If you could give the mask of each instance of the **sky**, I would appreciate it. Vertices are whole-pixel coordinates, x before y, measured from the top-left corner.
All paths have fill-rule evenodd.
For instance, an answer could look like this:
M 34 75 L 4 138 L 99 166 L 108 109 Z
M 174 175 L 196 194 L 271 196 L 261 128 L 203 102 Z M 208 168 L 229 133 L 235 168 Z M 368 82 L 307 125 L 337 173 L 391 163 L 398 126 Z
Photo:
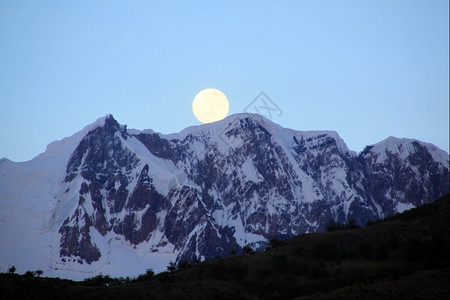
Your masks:
M 269 107 L 276 108 L 270 119 L 284 127 L 300 130 L 333 130 L 338 132 L 350 149 L 359 152 L 367 145 L 376 143 L 390 136 L 413 138 L 432 143 L 449 152 L 449 0 L 409 0 L 249 1 L 20 1 L 0 1 L 0 156 L 16 161 L 29 160 L 45 150 L 48 143 L 71 135 L 110 112 L 119 123 L 138 129 L 151 129 L 163 133 L 172 133 L 200 123 L 192 113 L 192 101 L 199 91 L 206 88 L 218 88 L 229 98 L 231 114 L 247 111 L 263 113 L 263 99 Z M 262 91 L 267 98 L 257 97 Z

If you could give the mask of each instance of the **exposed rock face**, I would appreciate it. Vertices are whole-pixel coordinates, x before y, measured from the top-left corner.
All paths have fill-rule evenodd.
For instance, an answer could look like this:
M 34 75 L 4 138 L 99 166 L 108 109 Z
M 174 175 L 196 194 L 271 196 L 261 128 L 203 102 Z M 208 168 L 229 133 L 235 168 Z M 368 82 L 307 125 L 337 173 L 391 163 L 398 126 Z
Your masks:
M 417 206 L 422 204 L 433 200 L 448 192 L 449 186 L 449 179 L 448 164 L 445 165 L 434 159 L 432 154 L 437 151 L 437 147 L 429 147 L 417 141 L 404 139 L 403 140 L 390 137 L 383 144 L 374 146 L 368 146 L 359 156 L 359 161 L 364 169 L 365 177 L 364 184 L 372 200 L 380 206 L 384 215 L 391 215 L 397 212 L 396 206 L 400 203 Z M 386 199 L 393 199 L 398 201 L 386 201 Z
M 60 253 L 63 258 L 67 256 L 75 256 L 89 263 L 98 259 L 102 255 L 91 240 L 90 231 L 91 227 L 103 236 L 112 229 L 123 228 L 123 223 L 118 224 L 114 218 L 109 218 L 110 213 L 117 213 L 123 210 L 124 205 L 129 193 L 127 187 L 133 169 L 137 166 L 138 160 L 135 154 L 122 146 L 122 139 L 127 139 L 126 127 L 121 126 L 111 116 L 105 119 L 104 126 L 95 128 L 86 135 L 72 154 L 67 165 L 65 183 L 69 185 L 68 193 L 73 186 L 72 182 L 77 186 L 81 180 L 79 191 L 79 199 L 78 207 L 72 215 L 67 217 L 59 231 L 62 235 Z M 131 236 L 129 232 L 122 232 L 127 237 Z M 76 178 L 80 179 L 75 183 Z
M 390 138 L 378 144 L 368 147 L 358 155 L 348 149 L 336 132 L 304 132 L 285 129 L 257 115 L 244 114 L 232 116 L 217 123 L 188 129 L 176 135 L 167 136 L 143 132 L 132 134 L 109 115 L 103 125 L 91 130 L 81 141 L 71 156 L 66 169 L 66 177 L 62 185 L 67 194 L 76 193 L 79 200 L 60 227 L 60 259 L 75 259 L 90 264 L 104 255 L 94 240 L 92 235 L 122 238 L 131 245 L 147 245 L 149 251 L 157 251 L 170 244 L 180 260 L 228 256 L 232 250 L 239 251 L 245 244 L 262 245 L 271 237 L 283 238 L 307 232 L 323 231 L 330 219 L 345 223 L 350 217 L 363 225 L 366 221 L 393 214 L 405 208 L 429 202 L 449 192 L 448 155 L 434 146 L 413 140 Z M 66 201 L 64 193 L 59 201 Z

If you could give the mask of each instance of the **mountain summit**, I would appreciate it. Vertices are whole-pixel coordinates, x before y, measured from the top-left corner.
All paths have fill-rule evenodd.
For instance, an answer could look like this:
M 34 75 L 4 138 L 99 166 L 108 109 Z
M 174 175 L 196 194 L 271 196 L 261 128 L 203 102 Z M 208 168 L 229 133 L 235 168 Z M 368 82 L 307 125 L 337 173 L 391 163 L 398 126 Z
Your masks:
M 239 253 L 245 245 L 255 248 L 264 247 L 270 238 L 285 238 L 304 233 L 324 231 L 331 219 L 342 224 L 351 219 L 360 224 L 429 202 L 449 192 L 449 161 L 447 153 L 433 145 L 415 140 L 390 137 L 384 141 L 367 147 L 359 154 L 349 150 L 337 133 L 332 131 L 298 131 L 284 128 L 259 115 L 245 113 L 230 116 L 218 122 L 188 128 L 176 134 L 164 135 L 148 130 L 128 130 L 109 114 L 70 137 L 49 145 L 47 151 L 28 162 L 16 163 L 4 159 L 0 161 L 0 235 L 3 241 L 0 247 L 0 262 L 2 269 L 13 263 L 19 270 L 42 269 L 49 275 L 80 279 L 101 272 L 117 276 L 138 274 L 149 268 L 162 272 L 170 261 L 193 260 L 227 256 L 232 252 Z

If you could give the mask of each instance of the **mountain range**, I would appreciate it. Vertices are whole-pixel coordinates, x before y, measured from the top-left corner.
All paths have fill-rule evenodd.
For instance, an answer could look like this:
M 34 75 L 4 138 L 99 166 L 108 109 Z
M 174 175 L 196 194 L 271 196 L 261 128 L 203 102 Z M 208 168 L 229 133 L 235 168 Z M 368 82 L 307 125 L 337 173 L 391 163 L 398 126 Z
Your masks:
M 283 239 L 300 234 L 324 231 L 331 220 L 339 223 L 354 222 L 360 225 L 430 202 L 449 192 L 449 157 L 446 152 L 431 144 L 412 139 L 390 137 L 357 153 L 350 150 L 335 131 L 300 131 L 284 128 L 259 115 L 245 113 L 232 115 L 218 122 L 187 128 L 179 133 L 166 135 L 149 130 L 134 130 L 120 124 L 109 114 L 72 136 L 49 144 L 46 151 L 30 161 L 17 163 L 4 158 L 0 162 L 0 268 L 5 269 L 14 264 L 18 270 L 41 269 L 49 276 L 82 279 L 101 272 L 115 276 L 139 274 L 149 268 L 162 272 L 170 262 L 205 260 L 241 252 L 245 245 L 257 249 L 266 247 L 271 238 Z

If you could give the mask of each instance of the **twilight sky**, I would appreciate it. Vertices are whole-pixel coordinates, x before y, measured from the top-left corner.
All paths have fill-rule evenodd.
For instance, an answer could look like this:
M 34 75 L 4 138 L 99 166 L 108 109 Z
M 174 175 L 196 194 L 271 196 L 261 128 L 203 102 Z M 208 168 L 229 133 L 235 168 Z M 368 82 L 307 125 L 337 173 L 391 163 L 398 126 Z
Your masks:
M 263 91 L 283 113 L 272 116 L 272 120 L 285 127 L 301 130 L 336 130 L 351 149 L 360 152 L 365 145 L 376 143 L 390 136 L 415 138 L 432 143 L 449 152 L 449 0 L 313 1 L 149 1 L 42 1 L 0 1 L 0 156 L 16 161 L 28 160 L 42 152 L 50 142 L 69 136 L 108 113 L 130 128 L 155 130 L 164 133 L 178 132 L 186 127 L 200 124 L 193 115 L 191 107 L 195 94 L 205 88 L 217 88 L 227 95 L 230 102 L 230 114 L 242 112 Z M 247 111 L 255 112 L 253 104 Z

